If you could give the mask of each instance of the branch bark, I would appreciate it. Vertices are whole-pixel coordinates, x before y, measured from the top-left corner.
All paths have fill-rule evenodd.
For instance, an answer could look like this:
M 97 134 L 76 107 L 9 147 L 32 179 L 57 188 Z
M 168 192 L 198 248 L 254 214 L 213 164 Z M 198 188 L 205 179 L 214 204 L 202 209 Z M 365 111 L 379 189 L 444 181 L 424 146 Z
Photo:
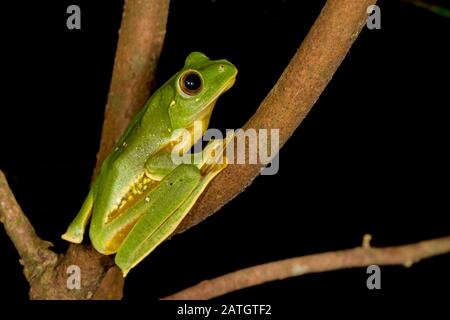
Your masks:
M 190 300 L 211 299 L 238 290 L 276 280 L 280 280 L 307 274 L 374 265 L 402 265 L 409 267 L 420 260 L 443 254 L 450 253 L 450 236 L 439 238 L 407 245 L 381 248 L 372 248 L 367 242 L 361 247 L 346 250 L 322 253 L 272 262 L 240 270 L 209 280 L 203 281 L 196 285 L 164 298 L 164 300 Z
M 39 275 L 49 266 L 55 265 L 57 261 L 57 254 L 48 249 L 52 244 L 39 238 L 30 222 L 23 212 L 16 200 L 12 192 L 2 171 L 0 171 L 0 220 L 3 224 L 6 232 L 13 243 L 20 257 L 20 262 L 24 268 L 24 275 L 29 282 Z
M 276 84 L 261 104 L 257 111 L 245 125 L 244 129 L 250 128 L 257 129 L 280 129 L 280 147 L 282 147 L 309 112 L 331 79 L 365 24 L 367 17 L 367 7 L 376 3 L 376 0 L 328 0 L 311 29 L 296 53 Z M 262 164 L 257 164 L 230 165 L 213 180 L 197 202 L 187 217 L 183 221 L 175 233 L 181 233 L 202 221 L 214 213 L 240 193 L 259 175 Z
M 110 257 L 99 254 L 96 250 L 89 246 L 81 245 L 71 245 L 65 255 L 58 255 L 50 249 L 51 243 L 39 238 L 30 222 L 19 206 L 3 174 L 0 170 L 0 222 L 2 222 L 20 257 L 20 261 L 24 268 L 24 274 L 30 285 L 29 295 L 31 299 L 82 299 L 101 298 L 118 299 L 122 298 L 123 277 L 117 278 L 112 282 L 111 277 L 118 269 L 114 265 Z M 67 270 L 70 265 L 75 265 L 79 267 L 82 273 L 82 287 L 78 290 L 70 290 L 67 285 Z

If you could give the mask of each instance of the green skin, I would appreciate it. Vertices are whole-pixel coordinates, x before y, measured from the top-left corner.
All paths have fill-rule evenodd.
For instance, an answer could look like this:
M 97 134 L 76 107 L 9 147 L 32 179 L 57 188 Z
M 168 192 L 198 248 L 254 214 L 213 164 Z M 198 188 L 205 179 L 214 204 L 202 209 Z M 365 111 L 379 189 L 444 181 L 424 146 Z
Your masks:
M 194 121 L 201 121 L 201 135 L 207 129 L 212 110 L 218 97 L 232 86 L 237 74 L 237 69 L 227 60 L 211 60 L 201 53 L 193 52 L 186 59 L 184 67 L 154 93 L 144 107 L 135 117 L 111 153 L 104 161 L 99 175 L 95 181 L 80 211 L 62 238 L 71 242 L 78 243 L 82 242 L 85 228 L 91 216 L 89 235 L 94 248 L 102 254 L 116 254 L 115 261 L 125 275 L 173 232 L 192 207 L 209 182 L 226 166 L 226 162 L 210 165 L 205 169 L 204 161 L 200 164 L 183 164 L 177 165 L 172 162 L 171 153 L 174 147 L 183 143 L 182 150 L 188 150 L 194 143 L 193 139 L 182 139 L 173 136 L 173 131 L 182 128 L 188 129 L 192 134 Z M 201 88 L 194 92 L 187 90 L 183 83 L 185 75 L 195 72 L 202 80 Z M 209 143 L 207 147 L 221 145 L 222 140 L 216 140 Z M 204 159 L 209 156 L 204 150 Z

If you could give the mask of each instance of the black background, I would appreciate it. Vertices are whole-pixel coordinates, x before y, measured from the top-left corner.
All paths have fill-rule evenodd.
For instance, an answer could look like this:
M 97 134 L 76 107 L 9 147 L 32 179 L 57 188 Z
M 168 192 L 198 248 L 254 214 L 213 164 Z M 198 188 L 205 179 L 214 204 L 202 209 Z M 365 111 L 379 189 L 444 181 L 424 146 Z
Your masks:
M 125 290 L 125 300 L 152 301 L 203 280 L 245 267 L 279 259 L 359 246 L 365 233 L 372 233 L 374 246 L 398 245 L 446 235 L 450 230 L 446 217 L 449 211 L 448 98 L 449 50 L 446 46 L 450 20 L 398 1 L 381 1 L 382 30 L 364 30 L 314 108 L 280 153 L 280 169 L 277 175 L 259 177 L 247 190 L 202 224 L 163 244 L 128 275 Z M 68 244 L 59 238 L 77 212 L 87 192 L 97 150 L 121 17 L 122 1 L 29 1 L 1 6 L 4 37 L 3 86 L 0 113 L 0 163 L 19 202 L 41 237 L 54 243 L 57 252 L 64 252 Z M 237 66 L 239 73 L 235 86 L 218 101 L 210 126 L 221 129 L 241 127 L 253 113 L 280 75 L 311 26 L 325 1 L 270 0 L 253 2 L 172 0 L 166 37 L 157 76 L 159 86 L 182 66 L 185 57 L 192 51 L 202 51 L 213 59 L 226 58 Z M 228 295 L 231 300 L 268 303 L 278 298 L 301 299 L 326 295 L 367 299 L 391 300 L 406 294 L 429 295 L 449 288 L 449 255 L 423 261 L 411 268 L 382 267 L 381 290 L 369 291 L 366 286 L 366 269 L 357 269 L 309 275 L 247 289 Z M 1 300 L 26 301 L 28 288 L 16 252 L 6 235 L 0 231 Z M 66 7 L 71 4 L 81 5 L 82 30 L 66 29 Z

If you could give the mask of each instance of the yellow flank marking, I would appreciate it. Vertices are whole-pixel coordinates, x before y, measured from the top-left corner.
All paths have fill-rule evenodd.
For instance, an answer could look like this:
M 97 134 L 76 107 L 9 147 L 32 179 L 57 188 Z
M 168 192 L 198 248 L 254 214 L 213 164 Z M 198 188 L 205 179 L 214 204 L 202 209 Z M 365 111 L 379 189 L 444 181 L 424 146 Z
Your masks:
M 145 192 L 146 194 L 160 182 L 153 180 L 149 178 L 143 174 L 132 184 L 127 193 L 123 196 L 115 210 L 110 213 L 106 221 L 107 224 L 111 222 L 120 216 L 124 211 L 126 207 L 130 207 L 140 200 Z M 144 199 L 148 202 L 150 200 Z

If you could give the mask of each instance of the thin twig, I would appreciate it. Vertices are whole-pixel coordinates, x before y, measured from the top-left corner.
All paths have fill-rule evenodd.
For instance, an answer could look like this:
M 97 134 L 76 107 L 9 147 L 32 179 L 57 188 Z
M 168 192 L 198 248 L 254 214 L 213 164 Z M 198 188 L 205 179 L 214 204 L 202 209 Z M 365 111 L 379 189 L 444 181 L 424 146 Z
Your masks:
M 57 254 L 48 249 L 52 244 L 39 238 L 30 222 L 23 212 L 16 200 L 7 182 L 5 175 L 0 170 L 0 220 L 3 224 L 7 234 L 13 243 L 21 259 L 21 263 L 24 267 L 24 274 L 29 282 L 37 275 L 43 271 L 47 266 L 56 264 L 57 258 Z
M 280 280 L 307 274 L 374 265 L 403 265 L 408 268 L 414 263 L 424 259 L 443 254 L 450 253 L 450 236 L 420 242 L 413 244 L 392 247 L 378 248 L 370 247 L 366 241 L 363 246 L 352 249 L 316 254 L 272 262 L 240 270 L 209 280 L 203 281 L 196 285 L 164 298 L 168 300 L 182 300 L 209 299 L 245 288 L 276 280 Z

